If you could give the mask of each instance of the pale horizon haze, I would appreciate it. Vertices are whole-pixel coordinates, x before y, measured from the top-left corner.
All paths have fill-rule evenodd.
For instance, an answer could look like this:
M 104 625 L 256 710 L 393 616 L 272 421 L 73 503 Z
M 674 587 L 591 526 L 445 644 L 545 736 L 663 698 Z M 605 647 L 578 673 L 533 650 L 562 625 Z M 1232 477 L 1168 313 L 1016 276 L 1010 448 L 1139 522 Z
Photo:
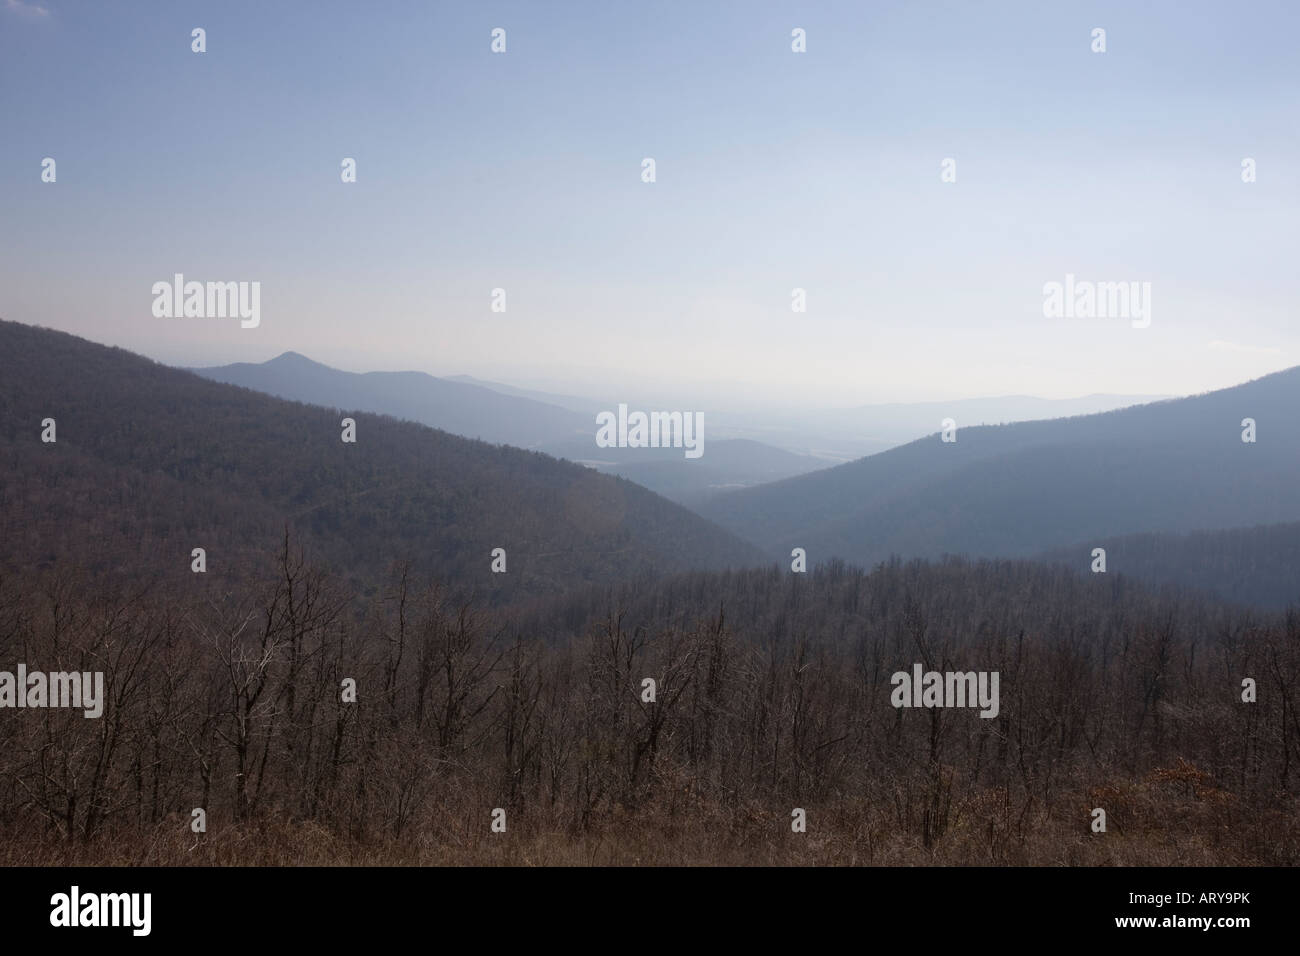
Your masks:
M 1181 395 L 1222 388 L 1300 363 L 1296 218 L 1300 205 L 1300 71 L 1294 51 L 1300 8 L 1288 3 L 951 3 L 322 3 L 303 8 L 247 2 L 153 4 L 150 17 L 124 17 L 109 4 L 57 0 L 0 0 L 0 318 L 55 328 L 184 367 L 264 361 L 289 349 L 349 371 L 416 369 L 585 395 L 611 386 L 668 398 L 807 407 L 990 396 Z M 261 325 L 243 330 L 237 319 L 153 317 L 151 286 L 178 273 L 192 280 L 261 282 Z M 1081 281 L 1151 283 L 1150 328 L 1119 318 L 1045 318 L 1043 286 L 1071 274 Z M 357 182 L 339 181 L 343 158 L 356 159 Z M 791 312 L 791 289 L 806 289 L 807 312 Z M 492 29 L 506 29 L 507 52 L 491 53 Z M 507 312 L 490 311 L 492 289 L 506 289 Z M 57 182 L 41 182 L 43 158 L 57 160 Z M 806 30 L 807 53 L 791 52 L 792 29 Z M 206 30 L 206 53 L 191 52 L 192 28 Z M 656 182 L 641 182 L 642 158 L 656 160 Z M 1096 27 L 1106 29 L 1106 53 L 1089 49 Z M 940 181 L 944 159 L 956 160 L 956 182 Z M 1256 161 L 1257 181 L 1242 182 L 1244 158 Z

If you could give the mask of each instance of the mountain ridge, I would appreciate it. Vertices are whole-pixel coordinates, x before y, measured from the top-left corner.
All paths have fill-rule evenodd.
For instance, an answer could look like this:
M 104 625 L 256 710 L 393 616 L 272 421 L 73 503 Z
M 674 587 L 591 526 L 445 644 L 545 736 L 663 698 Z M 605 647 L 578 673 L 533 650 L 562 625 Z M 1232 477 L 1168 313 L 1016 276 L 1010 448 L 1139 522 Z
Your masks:
M 689 569 L 759 564 L 763 556 L 747 543 L 644 488 L 540 453 L 476 441 L 386 416 L 347 411 L 356 423 L 356 444 L 343 443 L 339 411 L 280 399 L 158 364 L 142 356 L 59 332 L 0 321 L 0 502 L 4 502 L 0 564 L 88 562 L 108 575 L 165 572 L 188 574 L 192 548 L 206 548 L 210 574 L 267 551 L 289 525 L 328 563 L 372 587 L 394 559 L 405 559 L 451 583 L 481 589 L 498 602 L 526 594 L 557 593 L 581 584 Z M 490 573 L 495 548 L 507 551 L 506 574 Z M 55 442 L 41 442 L 42 420 L 55 419 Z
M 1083 416 L 991 426 L 957 427 L 956 442 L 943 443 L 939 433 L 830 469 L 716 497 L 700 512 L 779 557 L 798 545 L 869 566 L 893 553 L 908 557 L 934 557 L 947 552 L 1013 558 L 1064 546 L 1093 535 L 1240 526 L 1300 519 L 1300 496 L 1291 477 L 1300 469 L 1300 429 L 1287 413 L 1300 399 L 1300 366 L 1229 388 Z M 1242 419 L 1257 418 L 1257 442 L 1242 443 Z M 1202 510 L 1213 519 L 1178 516 L 1178 505 Z M 1119 481 L 1136 491 L 1125 496 L 1107 490 Z M 1183 491 L 1180 500 L 1161 490 Z

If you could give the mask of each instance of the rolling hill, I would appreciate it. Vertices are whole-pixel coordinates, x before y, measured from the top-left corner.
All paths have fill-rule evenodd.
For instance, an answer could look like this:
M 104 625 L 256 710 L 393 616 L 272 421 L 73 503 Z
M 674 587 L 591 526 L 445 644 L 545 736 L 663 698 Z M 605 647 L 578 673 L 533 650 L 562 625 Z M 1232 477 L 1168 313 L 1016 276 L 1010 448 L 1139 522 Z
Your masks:
M 686 460 L 680 448 L 593 448 L 590 436 L 585 441 L 551 444 L 541 449 L 550 454 L 572 460 L 609 474 L 615 474 L 635 482 L 687 507 L 696 508 L 713 496 L 736 488 L 751 487 L 828 467 L 830 463 L 822 459 L 796 454 L 759 442 L 743 439 L 706 440 L 704 455 L 695 460 Z
M 446 379 L 419 372 L 349 372 L 331 368 L 292 351 L 264 363 L 240 363 L 217 367 L 189 369 L 203 377 L 310 404 L 374 412 L 424 424 L 463 436 L 540 451 L 626 478 L 679 503 L 693 506 L 724 489 L 752 486 L 828 467 L 826 460 L 793 453 L 755 441 L 707 437 L 706 454 L 699 460 L 685 460 L 680 450 L 644 448 L 598 448 L 595 443 L 595 413 L 606 406 L 569 397 L 515 389 L 462 376 Z
M 945 553 L 1008 557 L 1027 556 L 1104 537 L 1156 531 L 1185 532 L 1300 520 L 1300 425 L 1292 411 L 1300 401 L 1300 367 L 1220 391 L 1079 417 L 996 426 L 958 427 L 956 442 L 943 442 L 938 433 L 885 452 L 827 470 L 714 498 L 700 512 L 780 557 L 801 545 L 815 561 L 834 556 L 869 565 L 890 556 L 935 557 Z M 1244 418 L 1257 421 L 1257 442 L 1242 442 Z
M 595 434 L 591 418 L 561 407 L 524 397 L 507 395 L 479 385 L 443 379 L 420 372 L 348 372 L 321 364 L 293 351 L 263 363 L 239 363 L 217 367 L 189 369 L 203 377 L 304 403 L 388 415 L 437 428 L 465 437 L 531 449 L 547 443 L 566 441 Z
M 501 601 L 519 594 L 557 593 L 586 582 L 614 581 L 677 570 L 752 564 L 760 557 L 752 547 L 684 509 L 630 482 L 533 452 L 478 442 L 389 417 L 303 405 L 213 381 L 63 333 L 0 321 L 0 567 L 82 564 L 104 574 L 133 578 L 159 571 L 189 577 L 192 548 L 207 549 L 208 580 L 262 559 L 289 526 L 336 570 L 367 587 L 382 577 L 394 559 L 409 559 L 422 571 Z M 356 420 L 356 443 L 341 441 L 343 413 Z M 490 573 L 491 552 L 506 549 L 507 573 Z M 42 442 L 43 419 L 54 419 L 56 442 Z
M 875 454 L 926 435 L 949 415 L 968 426 L 1060 418 L 1102 412 L 1168 398 L 1162 395 L 1096 394 L 1075 398 L 1055 399 L 1013 395 L 944 401 L 901 402 L 830 408 L 795 408 L 779 406 L 715 409 L 709 412 L 709 429 L 713 438 L 745 440 L 814 460 L 815 465 L 803 468 L 805 472 Z M 532 399 L 578 412 L 588 417 L 616 403 L 517 387 L 458 374 L 446 380 L 482 386 L 504 394 Z M 663 405 L 662 400 L 642 400 L 640 405 Z M 772 476 L 769 481 L 790 475 Z

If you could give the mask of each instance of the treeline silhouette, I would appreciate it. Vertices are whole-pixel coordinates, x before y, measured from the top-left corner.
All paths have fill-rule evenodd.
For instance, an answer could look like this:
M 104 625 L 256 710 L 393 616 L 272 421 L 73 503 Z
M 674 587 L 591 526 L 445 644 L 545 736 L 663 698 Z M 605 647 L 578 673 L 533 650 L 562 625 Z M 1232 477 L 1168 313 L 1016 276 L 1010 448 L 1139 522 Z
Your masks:
M 492 608 L 399 562 L 382 590 L 364 599 L 315 563 L 287 533 L 260 576 L 180 575 L 146 590 L 111 590 L 67 569 L 0 580 L 0 661 L 33 669 L 104 671 L 108 702 L 100 719 L 61 709 L 0 712 L 0 859 L 7 863 L 695 863 L 1288 864 L 1297 862 L 1299 614 L 1266 615 L 1042 564 L 1006 562 L 885 563 L 870 573 L 835 562 L 799 575 L 778 568 L 687 574 L 658 582 L 595 588 L 522 606 Z M 889 676 L 919 662 L 927 669 L 1000 672 L 999 715 L 985 720 L 973 709 L 894 709 Z M 1107 832 L 1090 831 L 1094 808 L 1107 811 Z M 1243 678 L 1257 682 L 1257 702 L 1242 702 Z M 806 810 L 807 833 L 792 832 L 794 809 Z M 206 833 L 192 830 L 193 809 L 205 810 Z M 496 808 L 505 811 L 506 833 L 490 829 Z

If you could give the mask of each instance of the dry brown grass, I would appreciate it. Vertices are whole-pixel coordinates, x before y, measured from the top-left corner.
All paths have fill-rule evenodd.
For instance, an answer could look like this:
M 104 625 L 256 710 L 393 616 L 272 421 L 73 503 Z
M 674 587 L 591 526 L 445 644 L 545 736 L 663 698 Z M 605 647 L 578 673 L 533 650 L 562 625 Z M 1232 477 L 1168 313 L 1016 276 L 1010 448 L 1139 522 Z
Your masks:
M 980 790 L 965 800 L 944 834 L 927 851 L 920 833 L 899 825 L 893 808 L 853 800 L 807 809 L 808 832 L 791 833 L 790 810 L 749 803 L 728 807 L 691 798 L 674 800 L 671 813 L 662 806 L 617 807 L 580 832 L 527 810 L 510 813 L 506 834 L 491 833 L 487 812 L 450 814 L 441 819 L 417 821 L 402 840 L 373 835 L 353 840 L 317 823 L 267 815 L 245 823 L 214 826 L 209 834 L 191 834 L 187 821 L 174 818 L 152 828 L 116 830 L 87 845 L 65 841 L 53 833 L 16 835 L 0 844 L 0 865 L 248 866 L 839 866 L 996 865 L 1019 866 L 1240 866 L 1295 864 L 1300 840 L 1295 815 L 1243 811 L 1235 797 L 1211 786 L 1205 774 L 1182 761 L 1172 767 L 1156 769 L 1138 781 L 1119 781 L 1064 795 L 1054 806 L 1022 805 L 1002 788 Z M 1108 833 L 1092 834 L 1089 824 L 1094 805 L 1107 809 Z

